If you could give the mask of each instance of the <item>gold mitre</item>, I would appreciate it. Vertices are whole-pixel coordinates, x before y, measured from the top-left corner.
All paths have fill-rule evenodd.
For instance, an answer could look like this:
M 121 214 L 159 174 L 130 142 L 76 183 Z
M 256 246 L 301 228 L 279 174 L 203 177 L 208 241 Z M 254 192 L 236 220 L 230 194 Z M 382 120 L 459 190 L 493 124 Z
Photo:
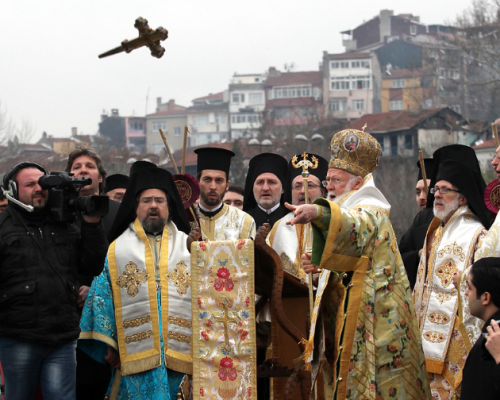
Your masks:
M 352 129 L 349 129 L 338 132 L 333 136 L 330 147 L 331 157 L 329 164 L 329 168 L 334 168 L 342 170 L 358 176 L 364 177 L 375 169 L 379 165 L 382 154 L 381 146 L 375 138 L 369 134 L 359 130 Z

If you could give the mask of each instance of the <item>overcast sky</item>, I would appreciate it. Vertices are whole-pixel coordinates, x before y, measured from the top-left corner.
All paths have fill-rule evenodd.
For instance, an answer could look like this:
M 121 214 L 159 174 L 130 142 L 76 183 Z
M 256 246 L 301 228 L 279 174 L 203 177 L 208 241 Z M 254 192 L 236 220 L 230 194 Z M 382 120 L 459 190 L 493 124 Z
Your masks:
M 100 114 L 116 107 L 122 116 L 142 116 L 154 112 L 157 96 L 164 102 L 174 98 L 179 105 L 190 106 L 192 99 L 225 90 L 233 73 L 263 73 L 272 65 L 283 71 L 284 63 L 295 63 L 295 71 L 317 70 L 324 50 L 331 52 L 343 52 L 341 31 L 353 28 L 377 15 L 381 9 L 392 9 L 395 14 L 410 13 L 420 16 L 422 24 L 453 22 L 456 15 L 469 7 L 472 0 L 443 0 L 395 1 L 351 0 L 342 2 L 330 0 L 211 0 L 86 0 L 82 1 L 54 0 L 3 0 L 0 5 L 0 102 L 2 108 L 19 126 L 24 119 L 35 127 L 37 141 L 43 131 L 55 137 L 69 136 L 73 127 L 77 127 L 79 133 L 92 134 L 97 133 Z M 137 37 L 134 20 L 140 16 L 146 18 L 153 29 L 161 25 L 169 31 L 169 38 L 162 44 L 166 51 L 161 60 L 153 57 L 143 48 L 128 54 L 123 53 L 99 60 L 98 54 L 120 45 L 122 40 Z

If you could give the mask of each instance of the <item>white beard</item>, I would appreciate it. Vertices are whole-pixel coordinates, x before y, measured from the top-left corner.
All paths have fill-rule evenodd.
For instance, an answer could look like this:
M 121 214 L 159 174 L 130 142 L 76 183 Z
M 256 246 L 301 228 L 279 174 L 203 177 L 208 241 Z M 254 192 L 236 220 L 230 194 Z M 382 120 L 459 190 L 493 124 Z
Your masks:
M 459 208 L 458 199 L 458 195 L 456 198 L 447 204 L 443 202 L 444 206 L 444 210 L 440 211 L 436 211 L 435 201 L 433 207 L 434 216 L 439 219 L 444 220 L 449 216 L 447 215 L 451 215 Z

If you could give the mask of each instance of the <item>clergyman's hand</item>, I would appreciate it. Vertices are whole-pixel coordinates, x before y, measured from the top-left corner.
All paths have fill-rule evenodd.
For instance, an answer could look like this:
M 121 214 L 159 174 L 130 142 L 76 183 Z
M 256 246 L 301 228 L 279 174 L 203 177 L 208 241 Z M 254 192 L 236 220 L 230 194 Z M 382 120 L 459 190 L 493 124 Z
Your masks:
M 192 229 L 187 239 L 187 248 L 190 253 L 191 251 L 191 245 L 194 241 L 198 241 L 201 237 L 201 231 L 199 227 Z
M 288 203 L 285 203 L 286 208 L 294 212 L 294 218 L 286 223 L 286 225 L 305 224 L 310 222 L 316 217 L 318 213 L 318 209 L 315 205 L 307 204 L 302 205 L 298 206 L 292 205 Z
M 305 253 L 302 256 L 302 265 L 304 270 L 306 274 L 311 273 L 315 274 L 316 273 L 318 272 L 318 268 L 316 265 L 312 264 L 311 263 L 311 254 Z
M 107 355 L 104 357 L 107 362 L 115 368 L 118 369 L 120 368 L 121 364 L 119 353 L 113 348 L 109 346 L 108 347 Z

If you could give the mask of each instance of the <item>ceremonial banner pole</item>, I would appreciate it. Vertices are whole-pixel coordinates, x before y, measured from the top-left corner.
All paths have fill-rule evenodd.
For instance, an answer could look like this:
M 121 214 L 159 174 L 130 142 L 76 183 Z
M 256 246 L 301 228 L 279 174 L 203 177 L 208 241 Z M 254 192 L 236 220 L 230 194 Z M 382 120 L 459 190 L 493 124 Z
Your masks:
M 171 160 L 176 174 L 179 174 L 179 172 L 172 154 L 167 142 L 166 138 L 162 130 L 160 128 L 159 131 L 165 146 L 169 156 Z
M 184 133 L 183 151 L 182 156 L 182 163 L 181 174 L 184 174 L 185 172 L 185 161 L 186 155 L 187 139 L 189 131 L 187 126 L 185 126 Z
M 424 190 L 426 194 L 426 197 L 428 194 L 428 189 L 426 173 L 425 168 L 424 160 L 422 150 L 419 150 L 420 169 L 421 169 L 424 185 Z
M 492 130 L 494 135 L 496 146 L 497 148 L 500 144 L 498 134 L 497 125 L 495 121 L 492 125 Z

